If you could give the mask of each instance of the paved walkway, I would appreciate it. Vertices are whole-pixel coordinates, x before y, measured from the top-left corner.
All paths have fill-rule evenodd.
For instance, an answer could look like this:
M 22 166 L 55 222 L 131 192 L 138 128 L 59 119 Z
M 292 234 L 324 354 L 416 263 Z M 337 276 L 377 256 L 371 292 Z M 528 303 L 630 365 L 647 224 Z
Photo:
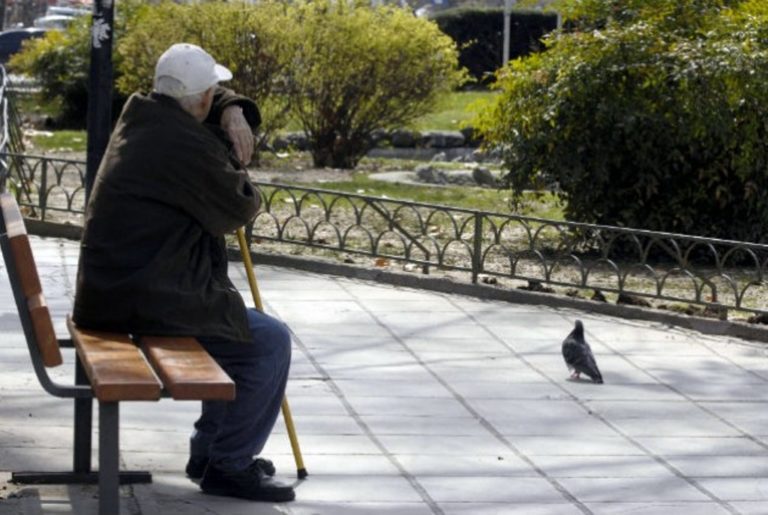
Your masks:
M 125 466 L 153 470 L 154 484 L 122 488 L 124 514 L 143 514 L 446 515 L 695 514 L 768 514 L 768 360 L 763 345 L 700 335 L 661 326 L 594 316 L 587 313 L 484 301 L 273 268 L 256 267 L 267 310 L 282 317 L 293 329 L 295 348 L 289 396 L 310 478 L 297 484 L 297 501 L 280 507 L 205 496 L 183 475 L 190 426 L 200 407 L 195 403 L 168 402 L 123 404 L 121 456 Z M 11 470 L 66 469 L 70 463 L 72 404 L 45 395 L 35 380 L 25 347 L 4 268 L 0 273 L 0 472 L 0 514 L 95 513 L 95 487 L 20 487 L 5 483 Z M 32 239 L 53 317 L 62 323 L 71 305 L 78 247 L 72 241 Z M 559 346 L 577 318 L 582 319 L 607 384 L 569 382 Z M 282 479 L 293 482 L 295 469 L 282 420 L 264 453 L 275 460 Z M 249 289 L 241 266 L 234 262 L 231 274 L 246 297 Z M 55 373 L 62 382 L 72 380 L 71 354 L 68 365 Z

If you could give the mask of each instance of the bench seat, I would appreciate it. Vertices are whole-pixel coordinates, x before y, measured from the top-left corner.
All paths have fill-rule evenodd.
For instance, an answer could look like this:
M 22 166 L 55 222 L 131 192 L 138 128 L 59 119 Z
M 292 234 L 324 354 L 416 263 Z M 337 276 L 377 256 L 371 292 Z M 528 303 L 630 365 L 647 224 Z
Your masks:
M 123 401 L 155 401 L 161 398 L 162 385 L 138 348 L 128 336 L 124 334 L 85 330 L 77 328 L 69 317 L 67 324 L 78 354 L 97 399 L 104 402 Z
M 235 396 L 235 384 L 213 359 L 196 339 L 188 337 L 168 337 L 146 336 L 138 340 L 149 362 L 160 378 L 164 386 L 174 400 L 233 400 Z
M 195 338 L 187 337 L 167 337 L 149 336 L 139 339 L 140 347 L 126 334 L 79 329 L 69 317 L 67 324 L 79 357 L 97 399 L 104 402 L 125 401 L 158 401 L 165 391 L 174 400 L 233 400 L 235 396 L 235 384 Z

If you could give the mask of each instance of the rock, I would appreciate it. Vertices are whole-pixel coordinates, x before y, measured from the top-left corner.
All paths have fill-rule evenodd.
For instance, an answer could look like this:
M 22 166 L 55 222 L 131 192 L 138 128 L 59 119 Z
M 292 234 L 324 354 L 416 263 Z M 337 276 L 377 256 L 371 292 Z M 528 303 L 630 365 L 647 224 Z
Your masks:
M 457 131 L 427 131 L 422 134 L 425 146 L 433 148 L 451 148 L 464 146 L 465 138 L 461 132 Z
M 446 161 L 447 157 L 445 152 L 439 152 L 434 155 L 430 161 L 433 162 L 441 162 Z
M 292 147 L 300 151 L 306 151 L 310 149 L 310 144 L 309 139 L 305 133 L 301 132 L 290 132 L 285 135 L 285 137 L 290 147 Z
M 301 151 L 309 150 L 310 147 L 309 140 L 306 134 L 302 132 L 290 132 L 285 134 L 274 136 L 272 143 L 272 149 L 277 152 L 278 152 L 292 148 Z
M 455 173 L 446 174 L 448 182 L 452 184 L 460 185 L 475 186 L 476 184 L 470 173 L 466 172 L 453 172 Z
M 616 303 L 619 304 L 638 306 L 645 307 L 653 307 L 647 300 L 643 299 L 643 298 L 621 293 L 618 296 Z
M 474 160 L 478 162 L 501 162 L 502 158 L 502 150 L 498 147 L 491 149 L 482 149 L 482 148 L 474 150 L 472 154 Z
M 476 184 L 482 186 L 497 187 L 497 181 L 494 175 L 487 168 L 481 167 L 477 167 L 472 170 L 472 178 Z
M 529 280 L 527 286 L 518 287 L 518 289 L 536 292 L 550 293 L 554 293 L 554 290 L 552 288 L 546 287 L 539 281 Z
M 482 140 L 474 127 L 468 126 L 459 130 L 464 137 L 466 146 L 475 147 L 479 147 L 482 142 Z
M 275 151 L 275 152 L 279 152 L 283 151 L 287 149 L 289 145 L 287 139 L 282 136 L 278 135 L 273 138 L 271 145 L 271 149 Z
M 370 140 L 371 146 L 377 146 L 389 143 L 390 139 L 390 133 L 385 129 L 376 129 L 371 132 L 370 136 Z
M 478 278 L 482 283 L 487 284 L 494 285 L 498 284 L 498 281 L 496 277 L 485 274 L 480 274 L 479 273 Z
M 768 324 L 768 313 L 760 313 L 749 317 L 747 320 L 748 323 L 757 324 Z
M 391 132 L 390 140 L 393 147 L 400 148 L 414 148 L 421 137 L 420 134 L 403 129 L 398 129 Z
M 728 311 L 727 307 L 717 304 L 719 305 L 706 305 L 702 313 L 702 316 L 710 318 L 714 318 L 720 320 L 728 320 Z
M 446 184 L 448 181 L 447 175 L 442 171 L 435 168 L 429 165 L 420 165 L 415 170 L 416 177 L 418 181 L 431 184 Z

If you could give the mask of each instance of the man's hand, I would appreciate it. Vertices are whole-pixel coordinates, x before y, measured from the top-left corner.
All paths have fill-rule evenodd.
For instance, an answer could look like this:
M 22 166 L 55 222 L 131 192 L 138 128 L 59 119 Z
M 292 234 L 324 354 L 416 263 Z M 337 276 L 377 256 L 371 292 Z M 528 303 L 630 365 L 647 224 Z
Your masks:
M 222 129 L 226 131 L 234 146 L 234 150 L 237 157 L 241 164 L 245 166 L 251 161 L 254 148 L 254 137 L 250 127 L 245 118 L 241 107 L 236 105 L 232 105 L 224 109 L 220 121 Z

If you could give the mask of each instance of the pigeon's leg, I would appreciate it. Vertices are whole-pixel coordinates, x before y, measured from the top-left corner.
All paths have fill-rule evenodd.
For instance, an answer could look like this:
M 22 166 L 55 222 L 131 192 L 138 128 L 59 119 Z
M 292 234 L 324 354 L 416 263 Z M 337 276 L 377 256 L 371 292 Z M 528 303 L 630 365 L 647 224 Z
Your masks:
M 579 380 L 580 378 L 580 372 L 575 370 L 574 370 L 571 375 L 570 378 L 574 380 Z

